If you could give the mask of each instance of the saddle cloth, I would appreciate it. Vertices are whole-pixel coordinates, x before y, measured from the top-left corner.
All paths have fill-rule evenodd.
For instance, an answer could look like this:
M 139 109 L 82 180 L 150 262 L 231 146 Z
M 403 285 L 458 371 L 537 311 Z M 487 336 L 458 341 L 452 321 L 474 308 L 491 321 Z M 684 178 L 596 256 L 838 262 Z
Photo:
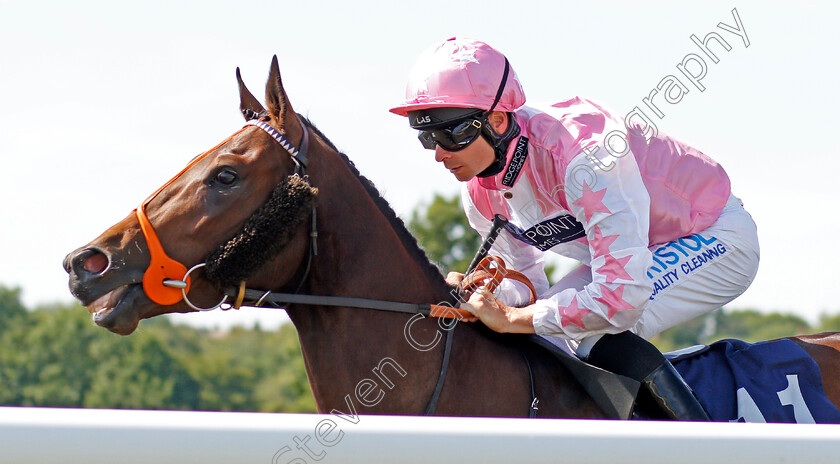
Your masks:
M 706 346 L 692 347 L 666 354 L 683 377 L 694 391 L 696 396 L 714 421 L 747 422 L 825 423 L 840 423 L 840 412 L 826 397 L 823 390 L 821 374 L 818 365 L 799 345 L 787 339 L 752 344 L 735 339 L 725 339 Z
M 788 339 L 766 342 L 750 343 L 733 339 L 726 339 L 707 345 L 694 346 L 665 354 L 693 390 L 698 399 L 714 421 L 728 422 L 840 423 L 840 412 L 825 396 L 818 364 L 800 347 Z M 605 371 L 582 361 L 558 345 L 555 339 L 530 334 L 529 341 L 547 350 L 572 373 L 609 417 L 626 420 L 631 414 L 639 384 L 635 380 Z

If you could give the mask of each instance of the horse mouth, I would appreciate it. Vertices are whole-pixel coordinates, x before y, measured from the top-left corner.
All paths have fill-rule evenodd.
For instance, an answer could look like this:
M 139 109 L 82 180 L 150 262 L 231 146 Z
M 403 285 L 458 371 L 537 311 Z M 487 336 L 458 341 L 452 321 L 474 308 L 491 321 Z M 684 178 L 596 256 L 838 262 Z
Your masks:
M 127 335 L 133 332 L 136 328 L 139 321 L 136 312 L 133 311 L 130 302 L 141 287 L 139 284 L 130 284 L 112 290 L 98 298 L 85 307 L 92 316 L 93 322 L 97 325 L 118 334 Z

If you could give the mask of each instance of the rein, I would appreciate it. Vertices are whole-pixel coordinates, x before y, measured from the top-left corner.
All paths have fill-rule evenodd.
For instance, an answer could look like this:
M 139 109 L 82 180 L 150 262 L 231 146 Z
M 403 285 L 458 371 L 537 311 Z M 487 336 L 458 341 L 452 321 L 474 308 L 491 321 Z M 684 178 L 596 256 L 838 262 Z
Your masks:
M 234 299 L 233 309 L 237 309 L 247 301 L 247 306 L 260 307 L 269 302 L 277 306 L 284 304 L 309 304 L 323 306 L 361 308 L 422 315 L 443 318 L 461 318 L 472 313 L 468 311 L 446 304 L 418 304 L 350 297 L 330 296 L 277 292 L 248 289 L 243 281 L 238 288 L 225 288 L 225 296 Z M 501 257 L 489 256 L 481 260 L 475 270 L 465 277 L 459 289 L 462 293 L 466 291 L 474 292 L 484 286 L 492 294 L 505 277 L 526 284 L 532 294 L 529 304 L 534 304 L 536 297 L 536 291 L 528 278 L 519 272 L 507 269 Z

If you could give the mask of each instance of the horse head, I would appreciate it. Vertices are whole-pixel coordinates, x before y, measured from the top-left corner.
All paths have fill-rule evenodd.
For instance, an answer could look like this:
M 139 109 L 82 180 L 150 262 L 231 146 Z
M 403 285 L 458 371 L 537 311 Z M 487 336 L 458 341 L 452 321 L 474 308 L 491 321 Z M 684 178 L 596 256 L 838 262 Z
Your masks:
M 306 127 L 293 110 L 282 85 L 276 55 L 272 62 L 266 89 L 266 110 L 245 86 L 238 69 L 236 74 L 240 92 L 240 110 L 250 124 L 193 161 L 182 171 L 149 197 L 134 211 L 94 240 L 67 255 L 64 261 L 71 292 L 92 313 L 95 323 L 116 333 L 126 335 L 134 331 L 140 320 L 167 313 L 188 312 L 215 305 L 224 299 L 224 289 L 245 279 L 259 288 L 281 289 L 294 284 L 308 253 L 308 223 L 317 191 L 308 185 L 297 160 L 291 156 L 306 138 Z M 272 268 L 270 273 L 258 272 L 267 267 Z M 278 140 L 288 141 L 285 147 Z

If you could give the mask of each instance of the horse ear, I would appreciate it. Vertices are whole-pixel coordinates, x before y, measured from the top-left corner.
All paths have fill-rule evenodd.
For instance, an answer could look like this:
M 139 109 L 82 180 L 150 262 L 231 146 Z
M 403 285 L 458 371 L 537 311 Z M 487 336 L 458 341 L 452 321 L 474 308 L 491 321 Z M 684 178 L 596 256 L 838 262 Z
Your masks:
M 284 122 L 286 116 L 294 113 L 289 103 L 281 80 L 277 56 L 274 55 L 271 65 L 270 72 L 266 88 L 266 100 L 270 115 L 276 119 L 282 127 Z
M 265 110 L 261 104 L 246 87 L 241 77 L 240 69 L 237 66 L 236 71 L 236 76 L 238 84 L 240 97 L 240 110 L 246 121 L 256 118 L 260 114 L 265 112 Z

